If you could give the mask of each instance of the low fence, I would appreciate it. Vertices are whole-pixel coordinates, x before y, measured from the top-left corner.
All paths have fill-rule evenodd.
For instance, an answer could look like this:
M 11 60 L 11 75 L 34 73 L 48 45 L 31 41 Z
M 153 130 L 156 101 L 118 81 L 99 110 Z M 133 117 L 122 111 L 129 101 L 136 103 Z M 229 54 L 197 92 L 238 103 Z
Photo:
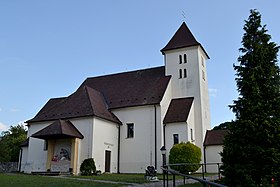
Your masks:
M 201 183 L 202 185 L 206 187 L 206 186 L 217 187 L 227 187 L 224 185 L 216 183 L 192 176 L 180 173 L 178 171 L 170 169 L 167 168 L 169 167 L 162 167 L 160 168 L 164 171 L 163 174 L 163 185 L 164 187 L 166 186 L 168 187 L 168 177 L 170 173 L 172 175 L 173 187 L 176 187 L 176 175 L 179 176 L 181 176 L 188 179 L 192 179 L 197 181 Z M 185 184 L 185 179 L 184 182 Z
M 217 169 L 215 173 L 217 173 L 218 177 L 218 179 L 221 179 L 220 169 L 221 163 L 209 163 L 207 164 L 203 163 L 191 164 L 182 163 L 178 164 L 172 164 L 166 165 L 160 168 L 163 170 L 163 176 L 164 182 L 163 180 L 164 187 L 166 186 L 168 187 L 168 181 L 169 175 L 172 175 L 173 187 L 177 186 L 176 185 L 176 175 L 178 176 L 182 176 L 184 179 L 184 185 L 185 183 L 185 179 L 191 179 L 195 180 L 199 182 L 204 186 L 222 187 L 226 187 L 225 186 L 220 184 L 209 181 L 207 181 L 205 177 L 206 169 L 207 166 L 213 166 Z M 170 168 L 170 166 L 177 166 L 181 167 L 188 166 L 193 166 L 196 165 L 200 166 L 200 170 L 202 175 L 201 178 L 192 176 L 191 175 L 183 174 L 177 171 Z
M 5 173 L 14 172 L 18 171 L 18 162 L 0 162 L 0 173 Z
M 208 173 L 215 173 L 217 174 L 219 179 L 221 179 L 221 174 L 220 165 L 221 167 L 222 163 L 195 163 L 191 164 L 183 163 L 180 163 L 176 164 L 169 164 L 165 166 L 177 166 L 181 167 L 186 166 L 200 166 L 199 172 L 200 171 L 202 175 L 203 180 L 204 178 L 205 180 L 205 174 Z M 207 172 L 207 167 L 213 167 L 212 172 Z M 213 168 L 217 168 L 215 169 L 213 169 Z

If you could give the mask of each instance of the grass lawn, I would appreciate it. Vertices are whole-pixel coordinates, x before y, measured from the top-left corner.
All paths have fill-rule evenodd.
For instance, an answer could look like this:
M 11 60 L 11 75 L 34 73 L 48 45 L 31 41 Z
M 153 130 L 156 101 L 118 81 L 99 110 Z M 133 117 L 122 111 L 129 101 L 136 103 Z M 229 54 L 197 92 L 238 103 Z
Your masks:
M 69 176 L 69 178 L 61 178 L 55 177 L 41 176 L 21 174 L 6 174 L 0 173 L 0 186 L 3 187 L 55 187 L 61 187 L 59 186 L 68 187 L 95 187 L 99 186 L 106 187 L 114 187 L 125 186 L 124 182 L 125 183 L 139 183 L 137 184 L 148 183 L 144 178 L 144 174 L 105 174 L 98 176 Z M 111 181 L 123 183 L 124 184 L 117 184 L 105 183 L 93 181 L 83 181 L 77 179 L 87 179 Z M 181 187 L 199 187 L 203 185 L 199 183 L 194 184 L 190 184 L 184 185 Z M 158 176 L 159 179 L 163 179 L 163 177 L 160 173 Z M 182 179 L 182 177 L 176 176 L 176 179 Z M 172 180 L 172 176 L 170 175 L 168 180 Z
M 90 181 L 82 181 L 71 179 L 65 179 L 52 177 L 42 176 L 29 175 L 19 174 L 0 174 L 0 186 L 3 187 L 61 187 L 59 186 L 66 187 L 96 187 L 100 186 L 105 187 L 112 187 L 125 186 L 122 184 L 114 184 L 102 183 Z
M 144 179 L 144 174 L 101 174 L 103 175 L 95 176 L 74 176 L 72 177 L 79 178 L 87 178 L 97 180 L 102 180 L 118 182 L 133 183 L 139 183 L 137 184 L 147 183 L 147 180 Z

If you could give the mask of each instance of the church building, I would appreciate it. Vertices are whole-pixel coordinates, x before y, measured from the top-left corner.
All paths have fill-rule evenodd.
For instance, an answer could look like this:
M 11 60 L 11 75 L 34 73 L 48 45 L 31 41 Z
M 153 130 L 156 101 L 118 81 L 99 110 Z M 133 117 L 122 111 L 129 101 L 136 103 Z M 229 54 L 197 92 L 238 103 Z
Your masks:
M 197 41 L 185 23 L 183 23 L 165 47 L 161 49 L 164 60 L 164 66 L 157 67 L 88 78 L 81 84 L 79 88 L 70 95 L 66 97 L 50 99 L 34 117 L 27 121 L 28 127 L 28 141 L 21 147 L 20 164 L 20 171 L 27 173 L 45 171 L 71 172 L 79 175 L 79 168 L 84 159 L 94 158 L 97 170 L 112 173 L 143 173 L 148 165 L 152 165 L 159 169 L 162 164 L 161 146 L 165 146 L 168 154 L 173 145 L 182 142 L 191 142 L 200 147 L 203 153 L 203 141 L 206 131 L 210 129 L 210 112 L 206 63 L 209 57 L 202 45 Z

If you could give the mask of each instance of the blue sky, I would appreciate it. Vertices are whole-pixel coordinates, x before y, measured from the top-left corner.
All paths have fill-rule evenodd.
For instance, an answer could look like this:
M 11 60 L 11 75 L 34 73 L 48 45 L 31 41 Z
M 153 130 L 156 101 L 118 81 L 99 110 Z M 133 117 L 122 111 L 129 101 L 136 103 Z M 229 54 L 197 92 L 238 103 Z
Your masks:
M 7 129 L 11 125 L 15 125 L 32 118 L 50 98 L 66 96 L 74 92 L 83 81 L 88 77 L 159 66 L 164 64 L 163 57 L 160 51 L 170 39 L 184 20 L 196 38 L 204 47 L 211 58 L 207 63 L 211 111 L 211 121 L 212 127 L 226 121 L 234 119 L 234 114 L 227 108 L 237 96 L 233 66 L 240 54 L 238 50 L 241 46 L 241 40 L 243 33 L 244 20 L 248 18 L 250 9 L 258 9 L 262 15 L 263 24 L 267 24 L 267 29 L 272 36 L 272 40 L 280 45 L 280 26 L 279 22 L 280 14 L 280 1 L 270 0 L 256 0 L 252 1 L 236 0 L 227 1 L 223 0 L 178 0 L 174 1 L 160 0 L 143 0 L 139 1 L 123 0 L 105 0 L 101 1 L 87 0 L 76 1 L 72 0 L 51 0 L 47 1 L 29 0 L 13 0 L 9 1 L 0 1 L 0 74 L 1 78 L 0 85 L 0 132 Z

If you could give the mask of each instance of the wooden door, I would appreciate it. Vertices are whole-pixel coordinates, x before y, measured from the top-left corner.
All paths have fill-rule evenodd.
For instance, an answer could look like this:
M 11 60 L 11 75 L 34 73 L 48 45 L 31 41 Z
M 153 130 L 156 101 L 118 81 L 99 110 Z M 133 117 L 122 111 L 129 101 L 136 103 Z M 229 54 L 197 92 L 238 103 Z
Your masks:
M 111 151 L 105 150 L 105 172 L 110 172 L 111 164 Z

